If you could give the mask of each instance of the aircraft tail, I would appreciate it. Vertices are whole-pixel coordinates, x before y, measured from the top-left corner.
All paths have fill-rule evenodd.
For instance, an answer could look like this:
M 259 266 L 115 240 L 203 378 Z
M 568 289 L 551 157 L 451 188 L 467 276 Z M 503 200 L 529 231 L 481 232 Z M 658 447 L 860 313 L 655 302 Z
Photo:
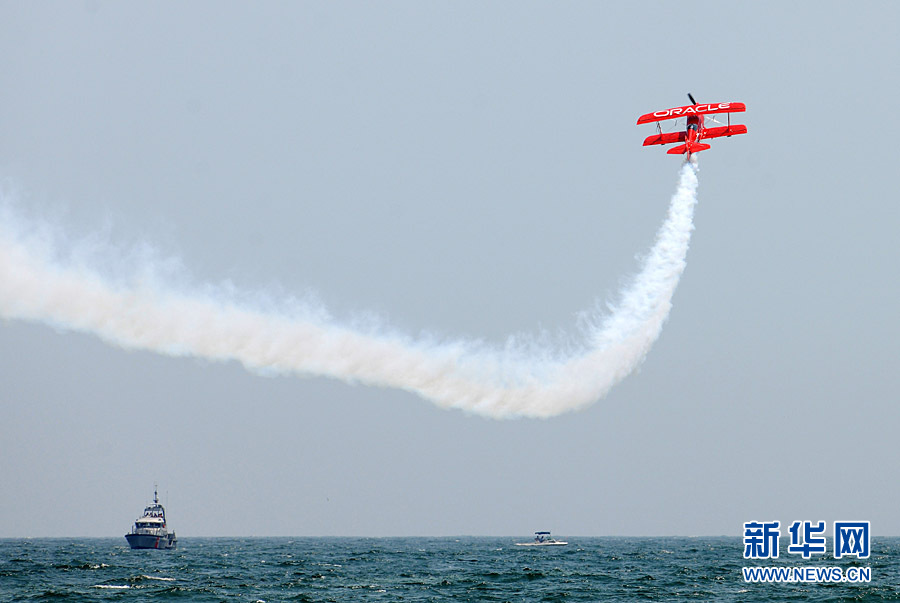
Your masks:
M 712 147 L 708 144 L 695 142 L 693 143 L 687 142 L 687 143 L 670 148 L 667 152 L 667 154 L 674 154 L 695 153 L 700 151 L 707 150 Z

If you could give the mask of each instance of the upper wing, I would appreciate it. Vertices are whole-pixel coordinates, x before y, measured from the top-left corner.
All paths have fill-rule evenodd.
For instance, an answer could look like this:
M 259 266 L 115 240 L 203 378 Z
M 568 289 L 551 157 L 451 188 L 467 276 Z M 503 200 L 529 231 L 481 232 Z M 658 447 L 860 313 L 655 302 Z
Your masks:
M 641 116 L 637 122 L 638 125 L 646 123 L 655 122 L 689 116 L 689 115 L 723 113 L 742 112 L 746 110 L 744 103 L 731 102 L 733 103 L 715 103 L 691 105 L 673 108 L 646 114 Z
M 643 146 L 662 144 L 668 144 L 678 142 L 684 142 L 686 139 L 686 131 L 680 131 L 676 132 L 653 135 L 646 138 L 643 143 Z

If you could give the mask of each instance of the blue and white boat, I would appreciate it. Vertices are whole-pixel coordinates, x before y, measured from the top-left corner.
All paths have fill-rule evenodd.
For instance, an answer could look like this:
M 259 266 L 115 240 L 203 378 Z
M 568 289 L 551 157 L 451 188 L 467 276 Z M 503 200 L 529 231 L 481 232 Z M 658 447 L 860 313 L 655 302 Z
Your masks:
M 177 545 L 175 532 L 169 532 L 167 528 L 165 510 L 158 500 L 157 490 L 155 486 L 153 504 L 146 507 L 142 516 L 135 520 L 133 530 L 124 536 L 132 549 L 175 549 Z

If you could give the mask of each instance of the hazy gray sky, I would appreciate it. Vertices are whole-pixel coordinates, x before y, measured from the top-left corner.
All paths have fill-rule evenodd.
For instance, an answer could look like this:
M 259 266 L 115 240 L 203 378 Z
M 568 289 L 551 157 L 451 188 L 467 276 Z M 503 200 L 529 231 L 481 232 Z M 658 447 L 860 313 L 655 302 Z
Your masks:
M 496 421 L 440 409 L 411 394 L 314 378 L 257 376 L 234 364 L 119 350 L 92 337 L 25 322 L 0 322 L 0 536 L 124 535 L 158 483 L 178 535 L 515 535 L 548 528 L 562 535 L 738 535 L 749 520 L 872 520 L 873 535 L 899 534 L 900 471 L 897 466 L 900 213 L 895 176 L 900 128 L 890 117 L 898 89 L 900 7 L 894 2 L 846 3 L 652 3 L 135 3 L 0 2 L 0 177 L 4 191 L 26 215 L 55 223 L 74 238 L 100 233 L 124 251 L 145 244 L 180 260 L 191 283 L 222 283 L 277 299 L 313 294 L 339 318 L 372 313 L 402 332 L 479 339 L 500 345 L 511 333 L 574 332 L 578 313 L 614 296 L 652 244 L 676 184 L 680 159 L 640 145 L 653 128 L 634 126 L 639 114 L 685 103 L 688 90 L 702 101 L 745 101 L 749 135 L 716 141 L 702 156 L 694 237 L 669 321 L 641 369 L 588 409 L 552 419 Z

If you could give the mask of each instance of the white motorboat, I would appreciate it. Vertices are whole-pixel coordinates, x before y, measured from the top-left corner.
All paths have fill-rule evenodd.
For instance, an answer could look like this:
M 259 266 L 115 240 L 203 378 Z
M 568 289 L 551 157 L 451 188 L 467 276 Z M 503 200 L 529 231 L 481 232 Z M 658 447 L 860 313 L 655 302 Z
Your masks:
M 568 544 L 569 542 L 557 540 L 551 537 L 551 533 L 548 531 L 536 531 L 534 540 L 530 542 L 516 543 L 516 546 L 563 546 Z

